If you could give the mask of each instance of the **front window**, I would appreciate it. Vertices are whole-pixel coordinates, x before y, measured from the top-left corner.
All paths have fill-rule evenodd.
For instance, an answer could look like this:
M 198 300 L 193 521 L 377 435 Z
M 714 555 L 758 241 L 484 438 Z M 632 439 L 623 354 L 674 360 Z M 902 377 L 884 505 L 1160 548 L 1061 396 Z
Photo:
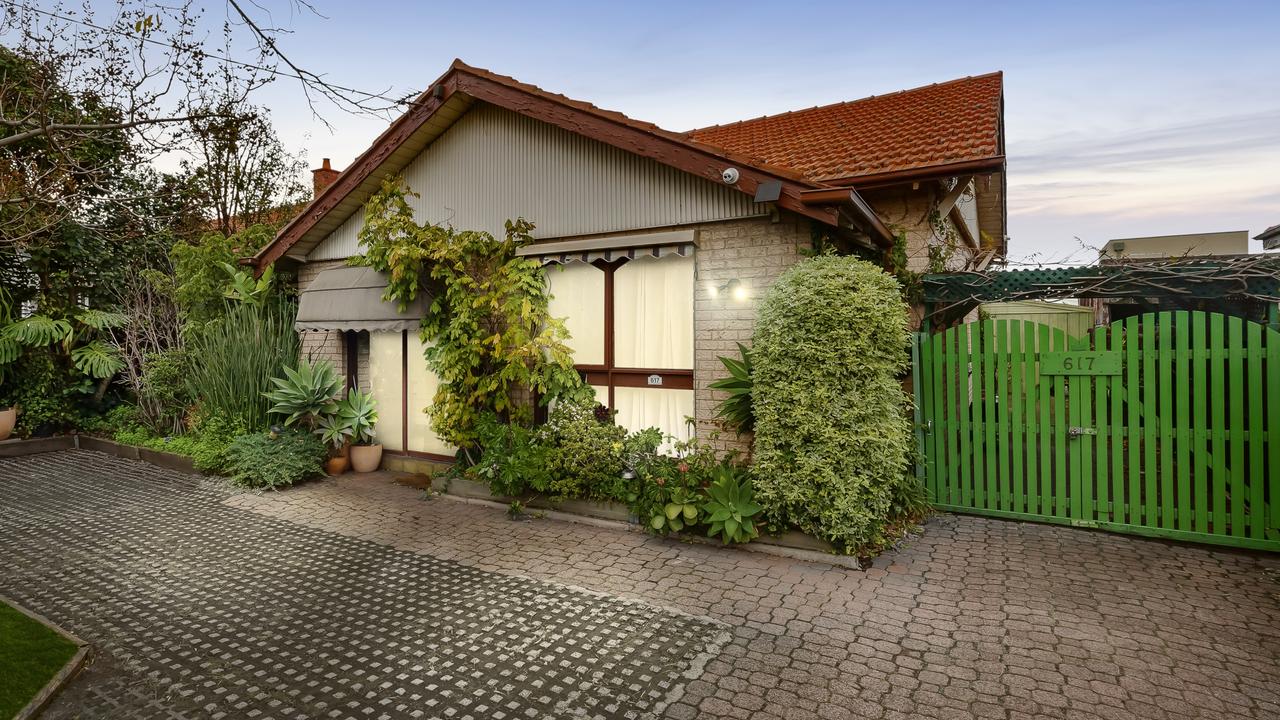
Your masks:
M 617 411 L 617 422 L 631 431 L 654 427 L 683 440 L 691 434 L 685 418 L 694 415 L 693 364 L 694 258 L 668 254 L 660 258 L 649 256 L 591 263 L 573 262 L 546 270 L 552 295 L 551 315 L 566 319 L 577 368 L 594 389 L 600 402 Z

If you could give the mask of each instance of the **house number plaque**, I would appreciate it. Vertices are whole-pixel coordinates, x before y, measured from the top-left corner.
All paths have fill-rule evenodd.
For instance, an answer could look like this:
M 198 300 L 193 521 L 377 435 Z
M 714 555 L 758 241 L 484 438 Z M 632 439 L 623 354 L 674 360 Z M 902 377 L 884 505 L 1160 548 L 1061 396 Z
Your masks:
M 651 386 L 659 386 L 663 385 L 663 379 L 661 375 L 656 374 L 652 374 L 647 377 L 647 384 Z
M 1046 352 L 1041 354 L 1041 373 L 1047 375 L 1121 375 L 1123 365 L 1120 351 L 1070 351 L 1068 352 Z

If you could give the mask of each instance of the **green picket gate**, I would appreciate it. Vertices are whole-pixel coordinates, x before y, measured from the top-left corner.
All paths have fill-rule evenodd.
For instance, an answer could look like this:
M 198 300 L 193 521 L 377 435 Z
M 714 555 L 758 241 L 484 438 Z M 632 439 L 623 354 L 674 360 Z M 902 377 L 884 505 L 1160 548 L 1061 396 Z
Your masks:
M 986 320 L 916 337 L 913 368 L 920 476 L 937 508 L 950 511 L 1101 528 L 1113 531 L 1257 549 L 1280 550 L 1280 332 L 1237 317 L 1191 311 L 1156 313 L 1127 318 L 1094 330 L 1089 337 L 1070 337 L 1058 329 L 1022 320 Z

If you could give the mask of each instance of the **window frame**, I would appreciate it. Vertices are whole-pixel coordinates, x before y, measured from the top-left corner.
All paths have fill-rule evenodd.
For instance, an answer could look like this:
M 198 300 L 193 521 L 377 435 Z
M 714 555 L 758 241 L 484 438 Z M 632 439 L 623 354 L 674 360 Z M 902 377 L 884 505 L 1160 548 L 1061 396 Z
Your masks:
M 626 257 L 613 260 L 596 260 L 590 263 L 604 272 L 604 360 L 604 364 L 575 364 L 575 368 L 589 385 L 607 387 L 607 408 L 615 408 L 615 387 L 633 387 L 655 389 L 694 390 L 694 369 L 641 367 L 623 367 L 615 365 L 615 350 L 616 346 L 614 284 L 616 271 L 631 259 Z M 649 377 L 657 375 L 663 382 L 659 385 L 649 385 Z

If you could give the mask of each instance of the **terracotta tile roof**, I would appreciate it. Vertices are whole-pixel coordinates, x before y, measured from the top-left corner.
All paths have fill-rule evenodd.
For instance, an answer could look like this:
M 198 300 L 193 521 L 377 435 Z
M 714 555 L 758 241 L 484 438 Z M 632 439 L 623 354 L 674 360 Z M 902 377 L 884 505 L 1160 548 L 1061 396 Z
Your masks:
M 994 158 L 1003 155 L 1001 131 L 1002 73 L 996 72 L 868 98 L 689 131 L 687 138 L 799 172 L 811 181 L 826 181 Z

